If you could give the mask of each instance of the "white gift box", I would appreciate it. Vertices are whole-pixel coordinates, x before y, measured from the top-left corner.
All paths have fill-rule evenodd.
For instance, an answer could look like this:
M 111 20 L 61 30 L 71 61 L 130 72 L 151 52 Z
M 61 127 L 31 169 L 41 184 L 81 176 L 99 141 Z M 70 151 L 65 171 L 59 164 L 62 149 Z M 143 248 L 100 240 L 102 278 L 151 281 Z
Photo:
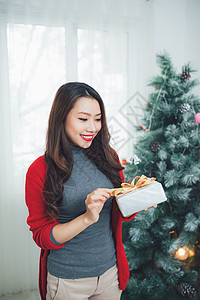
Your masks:
M 127 193 L 117 196 L 116 195 L 116 200 L 118 204 L 120 210 L 123 216 L 126 217 L 131 215 L 137 212 L 148 208 L 155 205 L 163 202 L 167 200 L 164 190 L 161 183 L 155 181 L 150 184 L 146 186 L 141 187 Z

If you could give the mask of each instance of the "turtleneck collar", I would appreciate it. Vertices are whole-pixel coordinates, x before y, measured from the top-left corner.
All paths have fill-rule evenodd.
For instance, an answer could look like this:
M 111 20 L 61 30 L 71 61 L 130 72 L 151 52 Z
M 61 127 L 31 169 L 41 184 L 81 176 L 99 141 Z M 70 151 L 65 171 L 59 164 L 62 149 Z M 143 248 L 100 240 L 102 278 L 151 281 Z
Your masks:
M 83 151 L 83 148 L 79 146 L 70 145 L 70 147 L 73 153 L 78 153 Z

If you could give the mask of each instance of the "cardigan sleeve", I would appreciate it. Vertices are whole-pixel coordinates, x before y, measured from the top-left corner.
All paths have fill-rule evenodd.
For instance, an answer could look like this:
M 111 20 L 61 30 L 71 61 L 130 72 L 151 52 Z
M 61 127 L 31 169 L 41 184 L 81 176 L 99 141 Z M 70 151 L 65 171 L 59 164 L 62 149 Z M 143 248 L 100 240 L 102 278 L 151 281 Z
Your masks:
M 26 204 L 28 208 L 29 214 L 27 218 L 27 222 L 30 227 L 29 229 L 33 234 L 33 238 L 36 243 L 40 248 L 48 250 L 53 249 L 58 249 L 64 246 L 64 244 L 56 245 L 51 242 L 50 237 L 50 233 L 52 228 L 58 223 L 55 218 L 51 219 L 47 212 L 47 206 L 44 200 L 43 193 L 43 185 L 46 172 L 44 160 L 44 157 L 40 157 L 30 166 L 28 170 L 26 175 L 25 192 L 25 198 Z

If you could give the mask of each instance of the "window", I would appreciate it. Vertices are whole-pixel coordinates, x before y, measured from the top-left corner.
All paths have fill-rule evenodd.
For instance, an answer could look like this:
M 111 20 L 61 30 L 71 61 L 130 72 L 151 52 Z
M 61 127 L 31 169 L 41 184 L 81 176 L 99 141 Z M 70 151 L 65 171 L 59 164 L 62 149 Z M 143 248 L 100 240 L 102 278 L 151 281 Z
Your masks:
M 26 156 L 26 161 L 32 161 L 38 155 L 44 152 L 45 144 L 45 138 L 49 113 L 54 96 L 58 87 L 66 81 L 65 54 L 65 29 L 62 27 L 56 27 L 38 26 L 19 24 L 8 24 L 7 28 L 8 40 L 9 79 L 10 100 L 13 147 L 13 152 L 16 162 L 20 164 L 22 156 Z
M 113 124 L 113 116 L 118 116 L 121 105 L 126 101 L 127 81 L 127 33 L 118 33 L 111 44 L 110 40 L 112 37 L 109 32 L 97 30 L 77 29 L 73 27 L 53 27 L 41 25 L 19 24 L 7 24 L 7 30 L 8 55 L 9 69 L 9 85 L 11 106 L 11 117 L 13 154 L 15 158 L 16 170 L 20 168 L 22 156 L 27 165 L 38 156 L 44 153 L 46 132 L 49 113 L 55 93 L 59 86 L 70 80 L 69 73 L 77 74 L 77 80 L 88 83 L 96 89 L 102 97 L 105 104 L 108 126 L 112 136 L 111 145 L 117 149 L 117 141 L 115 141 L 115 132 L 111 130 L 115 124 Z M 70 35 L 74 37 L 70 39 L 73 43 L 71 52 L 67 49 Z M 113 51 L 117 51 L 119 55 L 113 55 Z M 125 157 L 126 150 L 124 147 L 123 152 Z M 77 61 L 73 63 L 75 55 Z M 123 117 L 119 114 L 119 118 Z

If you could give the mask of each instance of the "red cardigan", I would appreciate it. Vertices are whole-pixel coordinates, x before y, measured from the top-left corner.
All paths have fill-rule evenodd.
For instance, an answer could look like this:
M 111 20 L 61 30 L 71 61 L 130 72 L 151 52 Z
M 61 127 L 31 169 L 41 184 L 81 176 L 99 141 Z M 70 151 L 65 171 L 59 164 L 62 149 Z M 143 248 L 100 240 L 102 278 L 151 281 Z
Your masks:
M 26 175 L 25 196 L 25 200 L 29 211 L 29 215 L 27 219 L 27 222 L 33 234 L 33 238 L 36 243 L 41 249 L 40 257 L 39 278 L 39 287 L 41 298 L 42 300 L 46 300 L 47 282 L 47 257 L 50 249 L 58 249 L 64 246 L 64 244 L 59 245 L 54 245 L 50 240 L 50 232 L 53 226 L 59 224 L 55 219 L 51 219 L 47 213 L 47 207 L 43 199 L 43 193 L 42 191 L 44 180 L 46 173 L 46 165 L 44 155 L 37 158 L 31 165 L 28 170 Z M 129 277 L 129 269 L 127 260 L 122 242 L 122 221 L 129 221 L 133 219 L 137 213 L 128 218 L 123 218 L 120 212 L 117 204 L 114 197 L 112 212 L 112 228 L 116 242 L 116 252 L 118 268 L 119 278 L 119 286 L 122 291 L 126 288 L 127 281 Z M 119 173 L 123 182 L 124 182 L 124 177 L 122 169 Z

